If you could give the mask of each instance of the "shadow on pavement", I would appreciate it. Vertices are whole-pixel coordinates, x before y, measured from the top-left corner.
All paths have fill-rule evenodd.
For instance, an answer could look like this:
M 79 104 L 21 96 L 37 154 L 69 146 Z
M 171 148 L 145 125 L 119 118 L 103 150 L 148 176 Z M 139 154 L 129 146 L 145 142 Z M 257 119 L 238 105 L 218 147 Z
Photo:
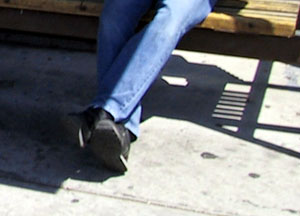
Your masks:
M 64 51 L 51 51 L 19 49 L 8 47 L 0 51 L 1 56 L 4 52 L 7 59 L 0 59 L 1 76 L 0 89 L 0 104 L 1 108 L 0 119 L 0 183 L 15 186 L 55 193 L 67 179 L 74 179 L 93 182 L 102 182 L 120 175 L 111 172 L 99 165 L 88 152 L 82 151 L 70 137 L 66 136 L 67 132 L 61 120 L 70 112 L 81 110 L 92 98 L 96 87 L 94 54 L 89 54 L 71 53 Z M 154 116 L 159 116 L 192 122 L 254 143 L 295 157 L 300 158 L 300 154 L 295 151 L 253 138 L 253 132 L 255 128 L 264 127 L 277 131 L 300 132 L 300 128 L 291 128 L 272 125 L 259 125 L 257 120 L 264 96 L 271 67 L 271 63 L 262 61 L 258 67 L 256 77 L 253 83 L 246 83 L 236 77 L 213 65 L 202 65 L 189 63 L 179 56 L 173 56 L 161 74 L 164 79 L 158 78 L 143 100 L 144 109 L 143 122 Z M 228 83 L 248 86 L 252 86 L 252 90 L 248 93 L 228 91 L 224 90 Z M 170 77 L 182 77 L 177 84 L 168 84 Z M 222 126 L 233 126 L 238 128 L 235 132 L 227 129 Z M 220 98 L 226 102 L 242 102 L 239 104 L 226 104 L 220 102 Z M 240 107 L 244 110 L 239 112 L 233 112 Z M 300 88 L 287 88 L 298 92 Z M 42 187 L 38 185 L 45 185 L 48 187 Z M 36 187 L 29 183 L 35 183 Z M 185 79 L 188 83 L 186 87 Z
M 288 87 L 268 84 L 273 63 L 270 61 L 260 61 L 257 68 L 255 77 L 253 82 L 245 82 L 216 67 L 193 64 L 183 68 L 188 69 L 188 71 L 184 71 L 176 69 L 177 64 L 181 65 L 190 64 L 181 57 L 174 56 L 169 62 L 169 70 L 165 70 L 163 76 L 172 76 L 184 78 L 190 83 L 186 86 L 178 86 L 166 83 L 163 79 L 158 79 L 148 94 L 144 99 L 144 120 L 156 116 L 185 120 L 240 138 L 270 149 L 298 158 L 300 158 L 300 153 L 291 149 L 282 147 L 270 142 L 263 141 L 254 137 L 254 133 L 256 129 L 266 129 L 272 131 L 300 134 L 300 128 L 275 125 L 262 124 L 258 123 L 258 118 L 261 111 L 267 88 L 286 90 L 296 92 L 300 92 L 300 88 L 296 87 Z M 239 86 L 233 90 L 227 89 L 231 85 Z M 247 91 L 241 91 L 237 89 L 245 89 L 246 86 Z M 197 67 L 196 71 L 192 67 Z
M 25 183 L 35 183 L 41 189 L 38 185 L 47 185 L 45 192 L 56 192 L 63 182 L 69 179 L 75 179 L 93 182 L 101 182 L 120 175 L 106 169 L 96 162 L 89 152 L 81 150 L 77 145 L 76 141 L 67 135 L 68 131 L 64 126 L 63 121 L 69 112 L 82 110 L 92 99 L 96 85 L 94 77 L 96 77 L 94 53 L 86 54 L 65 51 L 34 49 L 24 47 L 3 46 L 0 50 L 1 55 L 7 58 L 0 58 L 0 105 L 1 109 L 0 116 L 0 183 L 16 186 L 32 188 L 32 184 Z

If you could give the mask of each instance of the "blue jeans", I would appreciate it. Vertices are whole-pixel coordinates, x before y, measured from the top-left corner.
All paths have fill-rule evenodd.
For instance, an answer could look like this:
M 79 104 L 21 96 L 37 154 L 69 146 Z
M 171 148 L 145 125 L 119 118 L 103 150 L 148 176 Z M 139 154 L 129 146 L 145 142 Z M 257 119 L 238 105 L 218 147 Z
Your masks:
M 140 101 L 158 75 L 162 68 L 164 66 L 181 37 L 194 26 L 204 20 L 211 11 L 217 0 L 105 0 L 104 7 L 99 21 L 98 44 L 98 54 L 97 61 L 99 85 L 97 95 L 93 103 L 93 107 L 101 107 L 112 115 L 116 122 L 122 122 L 131 132 L 137 136 L 139 135 L 139 125 L 142 111 Z M 156 8 L 156 14 L 153 20 L 139 32 L 136 32 L 136 28 L 141 18 L 149 9 L 154 4 Z

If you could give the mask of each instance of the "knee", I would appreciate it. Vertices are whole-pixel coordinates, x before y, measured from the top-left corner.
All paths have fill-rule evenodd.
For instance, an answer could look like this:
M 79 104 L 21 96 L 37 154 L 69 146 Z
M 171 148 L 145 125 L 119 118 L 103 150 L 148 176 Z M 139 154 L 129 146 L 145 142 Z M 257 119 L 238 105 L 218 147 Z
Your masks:
M 182 34 L 182 32 L 184 32 L 186 20 L 184 14 L 180 13 L 173 8 L 168 6 L 164 6 L 164 7 L 159 8 L 155 17 L 153 21 L 154 22 L 158 23 L 159 29 L 157 29 L 157 32 L 164 35 L 167 38 Z
M 184 1 L 180 0 L 174 0 L 172 1 L 162 1 L 158 6 L 157 17 L 162 20 L 163 20 L 170 25 L 169 28 L 171 29 L 175 28 L 184 31 L 204 20 L 211 11 L 217 0 L 188 0 Z

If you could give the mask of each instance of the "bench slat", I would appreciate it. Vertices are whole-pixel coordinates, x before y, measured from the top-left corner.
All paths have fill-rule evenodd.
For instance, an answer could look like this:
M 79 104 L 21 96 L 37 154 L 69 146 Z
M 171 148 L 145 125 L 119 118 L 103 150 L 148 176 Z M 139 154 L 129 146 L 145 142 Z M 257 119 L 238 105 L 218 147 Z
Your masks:
M 83 3 L 79 0 L 69 1 L 71 0 L 14 0 L 9 0 L 8 2 L 5 0 L 0 0 L 0 7 L 5 7 L 10 8 L 21 9 L 34 10 L 48 12 L 68 14 L 88 16 L 97 16 L 101 13 L 103 4 L 102 1 L 96 2 L 98 3 L 94 2 L 87 1 Z
M 254 14 L 252 19 L 250 14 L 248 17 L 238 16 L 233 17 L 227 14 L 223 14 L 211 13 L 208 18 L 202 23 L 197 26 L 200 28 L 207 28 L 214 29 L 219 31 L 237 33 L 254 33 L 265 35 L 269 35 L 282 36 L 284 37 L 289 36 L 293 36 L 295 29 L 295 23 L 287 19 L 285 20 L 281 19 L 279 20 L 275 17 L 269 17 L 261 16 L 261 18 Z
M 95 2 L 91 1 L 84 1 L 82 4 L 80 0 L 16 0 L 0 0 L 0 7 L 7 7 L 23 9 L 39 10 L 43 11 L 63 13 L 68 13 L 81 15 L 98 16 L 101 11 L 102 7 L 103 1 Z M 288 0 L 284 1 L 276 0 L 219 0 L 216 6 L 220 10 L 228 8 L 245 9 L 249 9 L 265 11 L 283 12 L 287 13 L 296 14 L 298 13 L 299 4 L 299 0 Z
M 225 8 L 229 8 L 244 9 L 242 8 L 249 9 L 265 11 L 271 11 L 278 12 L 293 13 L 297 14 L 298 12 L 299 2 L 298 0 L 294 1 L 290 1 L 268 0 L 222 0 L 217 3 L 216 7 Z
M 221 13 L 229 14 L 233 16 L 244 16 L 246 17 L 250 15 L 252 16 L 258 15 L 256 16 L 260 18 L 263 16 L 267 17 L 269 16 L 273 16 L 278 18 L 279 19 L 291 19 L 291 21 L 297 19 L 297 14 L 295 13 L 291 13 L 270 11 L 266 11 L 250 9 L 242 9 L 226 8 L 222 8 L 216 7 L 214 11 L 214 12 Z
M 200 24 L 196 27 L 213 29 L 217 31 L 221 31 L 239 33 L 247 33 L 271 35 L 289 37 L 293 36 L 295 31 L 300 0 L 220 0 L 214 10 L 203 23 Z M 100 15 L 104 1 L 86 0 L 85 1 L 79 0 L 0 0 L 0 7 L 6 7 L 10 8 L 34 10 L 47 12 L 69 14 L 84 16 L 90 16 L 94 17 Z M 151 19 L 151 12 L 145 17 L 145 21 Z
M 96 2 L 90 0 L 86 1 L 74 0 L 8 0 L 0 0 L 0 7 L 10 7 L 24 9 L 43 10 L 51 12 L 70 13 L 74 14 L 87 15 L 97 16 L 101 12 L 103 1 L 100 0 Z M 299 0 L 242 0 L 219 0 L 216 6 L 220 8 L 226 8 L 249 9 L 267 11 L 276 11 L 280 12 L 293 13 L 297 14 L 299 6 Z

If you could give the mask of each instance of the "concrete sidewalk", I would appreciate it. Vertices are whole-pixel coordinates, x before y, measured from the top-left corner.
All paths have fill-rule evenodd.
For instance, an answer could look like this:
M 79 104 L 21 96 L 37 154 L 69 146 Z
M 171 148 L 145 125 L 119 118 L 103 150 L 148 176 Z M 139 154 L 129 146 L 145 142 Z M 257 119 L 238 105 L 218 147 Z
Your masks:
M 158 79 L 143 100 L 144 110 L 140 139 L 133 144 L 129 160 L 129 171 L 124 175 L 118 175 L 107 170 L 99 165 L 88 152 L 81 151 L 71 137 L 67 135 L 63 122 L 68 112 L 81 110 L 89 103 L 95 93 L 96 85 L 96 55 L 92 53 L 22 47 L 0 44 L 0 215 L 153 215 L 254 216 L 291 216 L 300 215 L 300 81 L 300 70 L 299 66 L 257 60 L 199 53 L 185 52 L 176 50 Z

